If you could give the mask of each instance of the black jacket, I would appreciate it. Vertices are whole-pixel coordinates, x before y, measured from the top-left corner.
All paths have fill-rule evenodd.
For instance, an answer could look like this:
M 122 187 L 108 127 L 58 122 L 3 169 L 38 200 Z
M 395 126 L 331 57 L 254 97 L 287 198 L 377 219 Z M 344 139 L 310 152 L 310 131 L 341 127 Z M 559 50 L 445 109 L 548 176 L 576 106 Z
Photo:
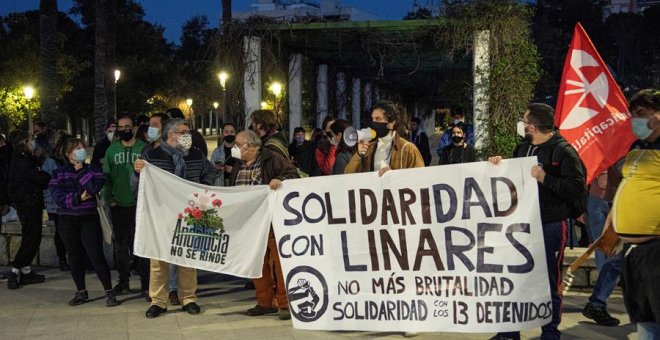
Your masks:
M 565 147 L 557 147 L 559 143 L 566 143 L 565 139 L 557 133 L 547 141 L 539 145 L 533 145 L 528 141 L 524 141 L 517 146 L 513 153 L 513 158 L 532 156 L 538 156 L 538 161 L 546 173 L 544 182 L 538 184 L 542 224 L 556 222 L 567 219 L 569 213 L 566 201 L 583 196 L 586 189 L 585 183 L 586 175 L 582 167 L 580 159 L 574 148 L 569 145 Z M 559 162 L 553 163 L 553 158 Z M 552 155 L 557 151 L 559 155 Z
M 298 145 L 295 141 L 290 144 L 288 150 L 291 158 L 294 164 L 307 174 L 310 175 L 315 172 L 318 165 L 317 164 L 314 153 L 314 144 L 306 139 L 302 145 Z
M 36 160 L 31 156 L 24 153 L 15 152 L 11 161 L 8 185 L 8 193 L 10 201 L 22 206 L 40 207 L 44 208 L 43 190 L 47 189 L 50 179 L 50 174 L 40 170 Z
M 13 149 L 11 143 L 6 143 L 4 147 L 0 147 L 0 206 L 4 205 L 9 204 L 9 201 L 7 188 L 9 176 L 11 160 Z

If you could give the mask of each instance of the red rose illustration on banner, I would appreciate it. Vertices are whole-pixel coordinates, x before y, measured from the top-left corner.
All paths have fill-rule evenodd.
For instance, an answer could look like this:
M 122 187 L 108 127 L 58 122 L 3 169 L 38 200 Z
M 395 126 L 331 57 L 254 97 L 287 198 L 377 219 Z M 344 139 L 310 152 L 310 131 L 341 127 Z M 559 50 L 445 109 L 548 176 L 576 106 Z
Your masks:
M 626 99 L 581 25 L 578 23 L 575 28 L 573 38 L 565 62 L 556 106 L 555 125 L 559 127 L 561 135 L 576 149 L 587 169 L 587 183 L 626 154 L 635 137 L 632 133 Z
M 208 190 L 205 190 L 203 194 L 197 193 L 193 193 L 194 199 L 188 201 L 188 206 L 184 209 L 183 214 L 179 213 L 178 218 L 184 220 L 188 226 L 199 226 L 199 227 L 216 229 L 219 233 L 223 233 L 224 231 L 223 219 L 219 216 L 218 211 L 222 204 L 222 200 L 215 198 L 216 194 L 208 195 Z

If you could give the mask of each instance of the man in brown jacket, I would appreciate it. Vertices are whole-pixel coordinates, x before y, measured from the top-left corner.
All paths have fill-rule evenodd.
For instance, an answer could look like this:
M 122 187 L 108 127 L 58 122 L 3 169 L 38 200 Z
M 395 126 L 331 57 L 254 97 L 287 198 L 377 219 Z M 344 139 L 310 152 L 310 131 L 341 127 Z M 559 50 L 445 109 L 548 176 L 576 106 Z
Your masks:
M 236 136 L 235 144 L 230 155 L 238 160 L 234 165 L 230 177 L 230 182 L 232 186 L 268 184 L 271 189 L 276 190 L 280 187 L 283 180 L 295 178 L 299 178 L 298 171 L 291 161 L 280 154 L 263 147 L 260 137 L 254 131 L 242 131 Z M 290 320 L 290 314 L 282 270 L 277 250 L 275 237 L 271 225 L 262 271 L 262 277 L 253 280 L 256 292 L 257 305 L 247 311 L 248 315 L 255 316 L 277 313 L 280 320 Z M 274 296 L 276 301 L 276 306 L 272 305 Z
M 376 131 L 377 140 L 369 142 L 365 141 L 358 142 L 358 150 L 353 156 L 345 170 L 346 174 L 362 172 L 378 171 L 380 176 L 389 170 L 396 169 L 402 169 L 420 167 L 424 167 L 424 162 L 422 157 L 416 146 L 403 138 L 396 131 L 399 118 L 399 112 L 395 104 L 389 101 L 382 100 L 377 102 L 373 107 L 371 116 L 372 118 L 371 128 Z

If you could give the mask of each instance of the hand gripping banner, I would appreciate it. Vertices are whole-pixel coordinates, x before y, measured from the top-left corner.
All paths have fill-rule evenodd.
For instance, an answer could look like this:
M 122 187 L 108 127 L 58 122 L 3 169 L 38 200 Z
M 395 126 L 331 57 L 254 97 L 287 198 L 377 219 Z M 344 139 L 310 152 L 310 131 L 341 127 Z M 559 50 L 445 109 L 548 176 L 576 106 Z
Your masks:
M 530 168 L 538 162 L 533 158 L 505 160 L 498 167 L 486 162 L 390 171 L 380 178 L 376 172 L 285 181 L 278 193 L 273 216 L 273 221 L 294 327 L 302 329 L 331 330 L 454 332 L 487 332 L 510 331 L 539 327 L 551 321 L 552 311 L 539 206 L 537 182 L 530 176 Z

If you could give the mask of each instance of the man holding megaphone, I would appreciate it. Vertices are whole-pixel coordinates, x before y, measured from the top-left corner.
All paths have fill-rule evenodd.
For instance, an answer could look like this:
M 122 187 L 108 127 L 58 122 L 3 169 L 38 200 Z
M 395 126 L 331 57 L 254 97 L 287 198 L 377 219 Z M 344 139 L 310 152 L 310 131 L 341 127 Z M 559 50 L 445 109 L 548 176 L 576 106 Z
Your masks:
M 418 167 L 424 167 L 424 161 L 416 146 L 403 138 L 396 132 L 397 124 L 400 114 L 396 105 L 390 101 L 383 100 L 377 102 L 372 109 L 371 129 L 351 130 L 347 129 L 344 135 L 344 142 L 348 145 L 358 143 L 357 151 L 351 159 L 345 170 L 346 174 L 362 172 L 378 171 L 380 177 L 387 171 L 394 169 L 402 169 Z

